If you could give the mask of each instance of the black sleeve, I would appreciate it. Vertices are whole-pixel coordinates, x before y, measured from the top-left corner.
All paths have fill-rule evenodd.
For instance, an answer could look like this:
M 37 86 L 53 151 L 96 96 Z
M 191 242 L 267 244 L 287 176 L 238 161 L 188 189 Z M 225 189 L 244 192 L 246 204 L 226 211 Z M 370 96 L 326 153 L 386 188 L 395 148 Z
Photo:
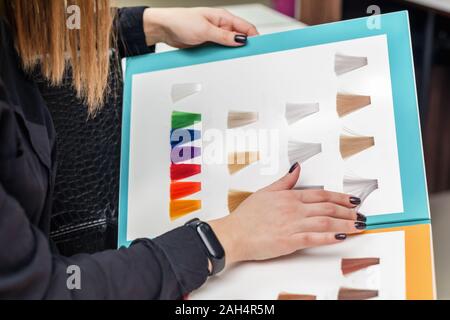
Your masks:
M 151 53 L 155 52 L 155 46 L 147 46 L 143 25 L 143 18 L 144 10 L 148 7 L 131 7 L 127 8 L 118 9 L 115 23 L 118 35 L 118 45 L 119 53 L 122 58 Z
M 144 239 L 136 241 L 128 248 L 107 251 L 91 255 L 84 254 L 71 257 L 65 257 L 55 254 L 50 247 L 48 238 L 35 223 L 29 219 L 27 213 L 16 199 L 8 193 L 7 181 L 0 181 L 0 299 L 180 299 L 200 286 L 206 281 L 208 273 L 208 260 L 202 242 L 193 229 L 186 227 L 179 228 L 153 240 Z M 12 136 L 10 132 L 16 123 L 14 113 L 6 102 L 0 96 L 0 141 L 7 141 Z M 71 265 L 80 269 L 80 290 L 70 290 L 67 285 L 69 278 L 68 269 Z M 9 151 L 3 143 L 0 147 L 2 158 L 8 157 L 7 162 L 3 159 L 3 169 L 14 165 L 14 153 Z M 0 78 L 0 93 L 2 88 Z
M 115 251 L 107 251 L 91 255 L 77 255 L 69 258 L 51 254 L 48 240 L 37 227 L 30 223 L 17 201 L 8 195 L 0 183 L 0 242 L 2 246 L 0 250 L 0 299 L 179 299 L 202 285 L 207 279 L 207 258 L 199 238 L 191 228 L 183 227 L 168 233 L 154 240 L 137 240 L 129 248 Z M 69 277 L 68 266 L 77 266 L 80 271 L 80 290 L 70 290 L 67 285 Z

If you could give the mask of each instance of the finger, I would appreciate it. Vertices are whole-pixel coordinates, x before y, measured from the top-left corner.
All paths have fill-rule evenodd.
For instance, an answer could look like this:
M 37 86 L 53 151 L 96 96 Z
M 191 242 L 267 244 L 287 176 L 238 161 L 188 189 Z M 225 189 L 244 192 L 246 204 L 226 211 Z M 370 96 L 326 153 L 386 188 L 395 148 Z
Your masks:
M 307 217 L 322 216 L 326 216 L 341 219 L 356 221 L 366 222 L 367 218 L 363 215 L 359 213 L 354 209 L 347 208 L 333 203 L 315 203 L 311 204 L 306 204 L 301 207 L 302 214 Z
M 207 34 L 207 41 L 209 41 L 217 43 L 225 46 L 229 46 L 233 47 L 240 46 L 244 45 L 246 42 L 246 36 L 241 35 L 237 35 L 237 34 L 231 31 L 211 25 Z
M 231 18 L 231 22 L 233 30 L 236 32 L 245 34 L 248 36 L 255 36 L 259 34 L 255 26 L 249 22 L 239 17 L 233 15 Z
M 260 191 L 278 191 L 289 190 L 293 188 L 296 184 L 299 179 L 301 170 L 300 165 L 297 163 L 292 166 L 287 175 L 286 175 L 277 181 L 265 188 Z
M 300 200 L 304 203 L 316 203 L 329 202 L 333 203 L 350 208 L 354 208 L 361 204 L 361 199 L 345 194 L 333 192 L 322 190 L 303 190 L 301 191 L 296 191 L 298 195 Z
M 296 233 L 291 236 L 289 240 L 291 245 L 292 251 L 296 251 L 304 249 L 309 248 L 340 243 L 347 239 L 347 234 L 325 233 Z
M 296 232 L 327 232 L 337 233 L 354 234 L 363 232 L 366 228 L 366 224 L 363 222 L 347 220 L 328 217 L 311 217 L 298 220 L 297 226 L 294 226 Z

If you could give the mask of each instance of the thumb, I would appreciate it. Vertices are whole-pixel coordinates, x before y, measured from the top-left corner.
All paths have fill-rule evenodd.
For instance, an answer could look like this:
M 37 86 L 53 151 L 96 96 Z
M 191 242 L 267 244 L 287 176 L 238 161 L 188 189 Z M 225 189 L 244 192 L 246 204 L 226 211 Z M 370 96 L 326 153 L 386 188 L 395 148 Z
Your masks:
M 293 188 L 296 184 L 299 179 L 301 170 L 299 163 L 295 163 L 291 168 L 288 174 L 283 177 L 280 179 L 262 190 L 265 191 L 278 191 L 289 190 Z
M 208 41 L 214 42 L 225 46 L 241 46 L 245 44 L 247 40 L 247 36 L 245 35 L 239 35 L 231 31 L 226 30 L 215 26 L 211 26 L 208 33 Z

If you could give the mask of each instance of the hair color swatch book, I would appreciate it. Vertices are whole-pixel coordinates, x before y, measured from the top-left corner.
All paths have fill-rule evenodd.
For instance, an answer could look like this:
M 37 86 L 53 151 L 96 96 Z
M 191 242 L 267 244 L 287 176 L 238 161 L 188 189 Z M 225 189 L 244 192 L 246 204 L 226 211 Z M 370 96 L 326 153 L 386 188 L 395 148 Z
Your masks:
M 206 221 L 227 215 L 254 192 L 282 177 L 294 161 L 302 164 L 302 176 L 295 189 L 325 189 L 359 196 L 363 201 L 359 211 L 369 217 L 370 231 L 337 245 L 303 251 L 275 261 L 244 264 L 212 279 L 201 289 L 191 295 L 192 299 L 286 299 L 290 300 L 339 299 L 397 299 L 434 298 L 434 286 L 431 231 L 415 86 L 408 17 L 406 11 L 375 17 L 379 23 L 373 24 L 374 17 L 351 20 L 249 39 L 248 46 L 237 48 L 211 46 L 126 59 L 119 227 L 119 246 L 128 245 L 135 239 L 145 237 L 153 238 L 194 218 Z

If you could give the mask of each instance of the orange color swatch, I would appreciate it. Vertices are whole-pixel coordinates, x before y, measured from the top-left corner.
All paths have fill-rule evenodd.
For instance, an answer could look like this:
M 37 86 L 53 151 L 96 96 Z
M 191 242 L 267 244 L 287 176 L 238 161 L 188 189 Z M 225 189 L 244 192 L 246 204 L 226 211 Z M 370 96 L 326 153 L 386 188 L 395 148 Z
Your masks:
M 176 201 L 171 201 L 170 206 L 170 217 L 172 221 L 179 219 L 192 213 L 201 209 L 203 203 L 199 200 L 174 200 Z
M 184 198 L 199 192 L 201 191 L 201 183 L 199 182 L 172 182 L 171 185 L 171 200 L 176 200 Z

